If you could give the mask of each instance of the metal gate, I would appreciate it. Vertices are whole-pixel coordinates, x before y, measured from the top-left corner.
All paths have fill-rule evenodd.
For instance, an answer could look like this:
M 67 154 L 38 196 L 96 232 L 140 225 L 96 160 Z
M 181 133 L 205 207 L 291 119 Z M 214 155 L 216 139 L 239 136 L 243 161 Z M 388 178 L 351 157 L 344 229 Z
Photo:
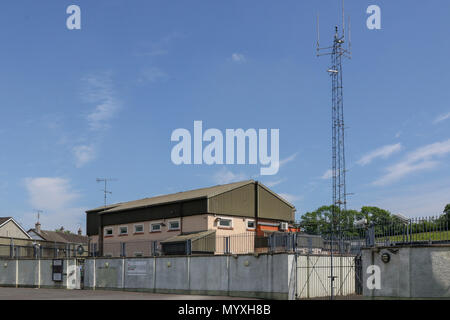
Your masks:
M 362 293 L 361 286 L 360 260 L 357 256 L 351 255 L 343 255 L 333 256 L 332 261 L 330 255 L 297 255 L 297 275 L 296 292 L 297 299 L 330 299 L 332 296 L 331 286 L 333 282 L 333 298 L 356 298 Z M 331 270 L 333 270 L 333 280 L 331 277 Z

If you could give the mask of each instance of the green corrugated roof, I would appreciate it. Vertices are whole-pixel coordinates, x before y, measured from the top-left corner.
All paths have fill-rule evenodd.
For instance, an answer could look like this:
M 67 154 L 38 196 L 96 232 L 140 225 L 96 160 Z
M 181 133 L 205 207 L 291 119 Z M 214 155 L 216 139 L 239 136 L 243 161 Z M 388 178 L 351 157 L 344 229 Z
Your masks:
M 208 231 L 195 232 L 197 233 L 182 234 L 175 236 L 165 240 L 161 241 L 161 243 L 162 243 L 183 242 L 187 240 L 191 240 L 192 241 L 200 239 L 212 234 L 215 233 L 215 230 L 206 230 Z

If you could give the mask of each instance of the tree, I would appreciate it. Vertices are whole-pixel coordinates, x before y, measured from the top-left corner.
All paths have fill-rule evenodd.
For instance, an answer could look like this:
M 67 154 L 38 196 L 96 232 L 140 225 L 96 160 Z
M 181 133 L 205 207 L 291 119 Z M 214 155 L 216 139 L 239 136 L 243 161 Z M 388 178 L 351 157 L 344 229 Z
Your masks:
M 312 212 L 305 213 L 301 218 L 300 226 L 304 229 L 306 233 L 313 234 L 330 234 L 332 230 L 331 230 L 333 211 L 334 210 L 335 217 L 333 233 L 337 233 L 339 229 L 344 236 L 358 236 L 358 230 L 353 226 L 356 221 L 366 218 L 369 223 L 372 222 L 380 228 L 382 226 L 395 221 L 395 220 L 389 211 L 375 207 L 364 206 L 361 211 L 353 210 L 348 210 L 340 211 L 338 207 L 334 206 L 323 206 Z
M 450 204 L 447 204 L 443 212 L 445 215 L 450 216 Z

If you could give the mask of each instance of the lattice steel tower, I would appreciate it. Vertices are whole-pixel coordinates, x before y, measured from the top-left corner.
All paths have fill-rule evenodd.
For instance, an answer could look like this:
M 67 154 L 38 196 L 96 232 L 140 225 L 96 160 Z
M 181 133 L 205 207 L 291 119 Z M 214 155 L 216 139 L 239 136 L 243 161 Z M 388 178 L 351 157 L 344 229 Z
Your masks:
M 341 236 L 340 213 L 347 209 L 346 171 L 345 156 L 345 132 L 344 111 L 343 88 L 343 72 L 342 61 L 343 57 L 351 59 L 351 37 L 350 18 L 348 22 L 349 28 L 347 37 L 345 33 L 345 24 L 344 3 L 342 3 L 342 30 L 340 35 L 338 26 L 335 27 L 335 32 L 332 46 L 323 48 L 320 47 L 319 18 L 317 16 L 317 56 L 331 55 L 331 67 L 327 70 L 332 80 L 332 196 L 333 200 L 331 224 L 331 260 L 333 264 L 333 240 L 336 234 L 340 244 Z M 331 264 L 331 277 L 332 283 L 336 277 L 333 276 L 333 268 Z M 331 286 L 331 299 L 334 295 L 333 283 Z M 346 41 L 348 37 L 348 47 L 344 48 Z

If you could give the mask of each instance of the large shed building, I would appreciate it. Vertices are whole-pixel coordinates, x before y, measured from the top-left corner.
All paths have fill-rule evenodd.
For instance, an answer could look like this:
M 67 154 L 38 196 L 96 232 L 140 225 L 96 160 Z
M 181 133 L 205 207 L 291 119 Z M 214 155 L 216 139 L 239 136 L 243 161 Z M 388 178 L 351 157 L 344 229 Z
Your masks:
M 226 238 L 242 236 L 244 240 L 241 245 L 254 246 L 251 235 L 262 235 L 269 232 L 292 232 L 295 213 L 295 207 L 280 196 L 262 184 L 252 180 L 211 187 L 104 206 L 86 211 L 87 217 L 87 231 L 91 244 L 91 250 L 98 255 L 115 256 L 143 256 L 154 255 L 156 251 L 162 251 L 166 254 L 172 254 L 182 253 L 182 245 L 188 241 L 192 243 L 191 250 L 200 253 L 216 253 L 230 252 L 230 248 L 224 248 L 229 242 Z M 243 251 L 239 245 L 234 251 Z

